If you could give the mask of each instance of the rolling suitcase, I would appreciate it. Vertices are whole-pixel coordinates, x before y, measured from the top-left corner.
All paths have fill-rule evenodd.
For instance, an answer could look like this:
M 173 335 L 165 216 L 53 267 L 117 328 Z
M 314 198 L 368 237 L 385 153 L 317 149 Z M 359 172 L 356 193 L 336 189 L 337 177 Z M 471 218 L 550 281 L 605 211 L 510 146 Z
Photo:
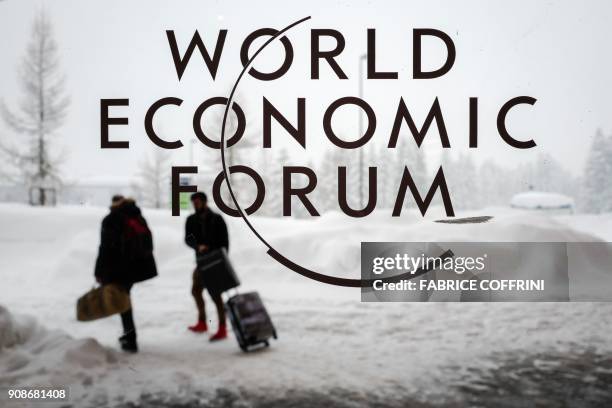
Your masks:
M 247 352 L 251 346 L 260 345 L 269 346 L 269 338 L 277 338 L 276 331 L 260 297 L 257 292 L 249 292 L 251 293 L 239 294 L 230 297 L 226 304 L 232 327 L 240 347 L 243 351 Z

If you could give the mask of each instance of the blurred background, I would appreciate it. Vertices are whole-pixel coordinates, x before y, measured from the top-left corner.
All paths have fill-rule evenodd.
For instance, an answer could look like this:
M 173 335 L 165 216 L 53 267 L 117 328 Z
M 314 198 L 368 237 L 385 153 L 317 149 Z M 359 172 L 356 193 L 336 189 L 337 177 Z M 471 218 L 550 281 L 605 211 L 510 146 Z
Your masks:
M 241 67 L 238 50 L 247 34 L 263 26 L 280 28 L 308 14 L 313 19 L 288 32 L 296 56 L 288 73 L 277 81 L 261 82 L 247 75 L 239 86 L 236 101 L 245 111 L 247 127 L 242 140 L 228 150 L 229 164 L 246 164 L 256 169 L 267 183 L 267 197 L 259 215 L 280 216 L 280 180 L 282 164 L 307 165 L 314 169 L 320 182 L 313 199 L 320 213 L 337 210 L 337 165 L 348 166 L 348 201 L 359 205 L 360 190 L 367 190 L 365 166 L 378 166 L 378 209 L 393 207 L 403 167 L 408 166 L 424 196 L 438 167 L 443 164 L 456 210 L 510 205 L 514 195 L 530 191 L 561 194 L 558 200 L 571 205 L 574 211 L 595 213 L 611 211 L 610 157 L 612 149 L 608 96 L 611 57 L 604 50 L 610 6 L 605 2 L 518 3 L 511 5 L 473 0 L 460 5 L 447 2 L 372 2 L 289 5 L 268 1 L 263 8 L 249 3 L 185 2 L 178 6 L 168 2 L 144 3 L 4 0 L 0 5 L 2 44 L 0 146 L 3 154 L 0 200 L 44 204 L 106 205 L 108 195 L 115 192 L 133 195 L 146 207 L 169 208 L 170 165 L 198 165 L 200 171 L 195 180 L 206 191 L 220 170 L 220 153 L 199 143 L 192 129 L 193 112 L 200 103 L 211 97 L 227 95 Z M 361 95 L 375 110 L 378 122 L 374 138 L 360 150 L 338 150 L 324 136 L 322 122 L 324 110 L 338 97 Z M 450 35 L 457 49 L 457 60 L 448 75 L 432 80 L 412 80 L 412 28 L 434 27 Z M 212 79 L 197 52 L 178 81 L 164 30 L 174 30 L 182 54 L 196 29 L 211 50 L 221 29 L 229 29 L 216 80 Z M 400 97 L 404 99 L 417 126 L 421 126 L 436 96 L 441 106 L 452 149 L 442 149 L 435 124 L 419 149 L 404 123 L 397 148 L 386 147 Z M 339 81 L 328 66 L 322 63 L 320 80 L 310 80 L 310 28 L 333 28 L 343 33 L 347 47 L 337 60 L 349 79 Z M 306 97 L 306 149 L 301 147 L 275 122 L 272 127 L 272 149 L 262 149 L 262 100 L 264 96 L 295 124 L 298 97 Z M 111 109 L 111 115 L 128 116 L 130 126 L 111 126 L 111 140 L 130 140 L 130 149 L 100 149 L 100 102 L 101 98 L 130 98 L 130 107 Z M 531 95 L 538 100 L 534 107 L 518 107 L 508 116 L 509 130 L 517 139 L 534 139 L 538 146 L 527 151 L 510 148 L 498 136 L 495 121 L 502 103 L 518 95 Z M 184 147 L 167 152 L 148 141 L 143 124 L 145 112 L 154 101 L 169 95 L 185 100 L 181 108 L 165 108 L 156 115 L 154 127 L 162 137 L 182 140 Z M 398 72 L 399 80 L 366 80 L 363 76 L 367 28 L 376 28 L 378 69 Z M 334 131 L 348 141 L 357 139 L 361 112 L 354 106 L 339 109 L 333 120 Z M 468 97 L 479 97 L 479 149 L 468 149 Z M 263 72 L 277 69 L 284 55 L 282 45 L 276 41 L 259 56 L 254 66 Z M 425 39 L 423 51 L 424 67 L 432 70 L 443 61 L 446 51 L 439 40 Z M 200 123 L 207 136 L 218 140 L 223 106 L 209 108 Z M 245 202 L 250 202 L 252 186 L 246 177 L 236 176 L 237 189 Z M 333 41 L 323 41 L 322 48 L 334 46 Z M 299 204 L 293 213 L 306 215 Z M 405 207 L 414 207 L 414 200 L 406 199 Z
M 612 122 L 610 111 L 612 59 L 608 44 L 612 4 L 606 1 L 362 1 L 254 2 L 240 1 L 0 0 L 0 361 L 0 386 L 70 386 L 72 400 L 61 406 L 174 407 L 362 406 L 431 407 L 482 406 L 602 407 L 612 405 L 611 309 L 608 303 L 361 303 L 359 289 L 329 286 L 305 278 L 277 264 L 240 218 L 225 216 L 230 238 L 231 258 L 242 283 L 240 292 L 259 291 L 280 337 L 262 352 L 242 354 L 233 339 L 213 344 L 185 329 L 196 316 L 190 291 L 194 252 L 184 244 L 184 225 L 190 203 L 183 196 L 181 217 L 170 216 L 170 166 L 198 165 L 198 174 L 183 178 L 211 196 L 212 182 L 222 169 L 220 153 L 201 144 L 192 130 L 193 113 L 205 99 L 228 95 L 241 70 L 240 47 L 250 33 L 265 26 L 280 29 L 307 15 L 313 18 L 286 33 L 294 49 L 294 61 L 283 78 L 265 83 L 246 74 L 234 98 L 246 115 L 243 139 L 226 151 L 229 164 L 248 165 L 259 173 L 267 185 L 265 202 L 249 220 L 279 252 L 300 265 L 328 275 L 360 278 L 360 242 L 589 242 L 573 253 L 568 272 L 572 285 L 591 276 L 588 288 L 609 288 L 612 229 Z M 75 321 L 75 300 L 95 284 L 93 274 L 100 237 L 100 224 L 115 193 L 135 197 L 153 232 L 159 277 L 135 286 L 131 294 L 141 350 L 135 357 L 118 352 L 119 323 L 115 317 L 85 324 Z M 361 149 L 339 150 L 325 136 L 321 119 L 334 99 L 360 95 L 377 113 L 377 129 L 371 141 Z M 412 80 L 412 29 L 433 27 L 450 35 L 458 53 L 453 67 L 444 77 L 427 80 Z M 441 224 L 432 221 L 445 217 L 438 193 L 424 217 L 409 193 L 400 205 L 401 217 L 391 217 L 402 172 L 407 167 L 424 197 L 440 165 L 444 171 L 457 216 L 494 216 L 484 224 Z M 324 62 L 319 80 L 310 80 L 310 29 L 331 28 L 343 33 L 347 45 L 337 61 L 349 79 L 339 80 Z M 223 28 L 229 30 L 215 80 L 196 51 L 179 82 L 165 32 L 173 29 L 182 55 L 197 29 L 209 51 Z M 312 217 L 295 197 L 291 217 L 282 217 L 282 167 L 287 165 L 312 167 L 319 183 L 309 196 L 321 217 Z M 395 149 L 387 145 L 401 97 L 419 129 L 437 97 L 452 148 L 443 150 L 435 123 L 419 148 L 404 123 Z M 299 145 L 278 123 L 272 123 L 272 148 L 263 149 L 262 105 L 264 96 L 292 123 L 297 122 L 297 98 L 306 98 L 306 149 Z M 354 219 L 341 212 L 338 203 L 338 166 L 347 166 L 347 202 L 358 210 L 368 195 L 367 166 L 378 167 L 377 207 L 369 217 Z M 111 117 L 129 117 L 129 126 L 110 126 L 110 140 L 129 140 L 129 149 L 100 149 L 100 98 L 129 98 L 129 106 L 110 108 Z M 536 148 L 519 151 L 502 142 L 495 123 L 502 104 L 520 94 L 537 98 L 535 106 L 518 106 L 508 114 L 508 130 L 517 140 L 535 139 Z M 145 135 L 144 116 L 155 100 L 170 96 L 185 100 L 180 107 L 165 107 L 156 114 L 153 127 L 162 138 L 182 141 L 183 147 L 170 151 L 157 148 Z M 355 107 L 343 107 L 333 116 L 332 127 L 340 138 L 356 141 L 366 120 Z M 367 28 L 376 28 L 377 69 L 398 72 L 398 80 L 367 80 L 364 76 Z M 280 42 L 272 42 L 253 64 L 260 72 L 278 69 L 284 54 Z M 210 139 L 219 140 L 224 106 L 208 109 L 199 124 Z M 436 69 L 447 53 L 439 40 L 423 40 L 423 67 Z M 251 204 L 256 190 L 249 178 L 239 174 L 230 181 L 243 208 Z M 479 97 L 479 148 L 469 149 L 469 97 Z M 232 114 L 225 132 L 233 134 L 237 121 Z M 307 180 L 296 176 L 293 185 L 304 186 Z M 322 49 L 333 49 L 333 41 L 322 41 Z M 539 267 L 521 258 L 524 269 Z M 253 42 L 252 53 L 266 38 Z M 221 196 L 230 203 L 225 185 Z

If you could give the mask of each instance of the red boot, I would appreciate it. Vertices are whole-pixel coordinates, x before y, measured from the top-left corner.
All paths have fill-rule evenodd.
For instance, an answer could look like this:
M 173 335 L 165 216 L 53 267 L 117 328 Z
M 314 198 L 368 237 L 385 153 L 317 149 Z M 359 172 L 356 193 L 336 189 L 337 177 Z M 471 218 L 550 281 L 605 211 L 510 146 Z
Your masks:
M 198 320 L 197 324 L 193 326 L 189 326 L 188 329 L 193 332 L 198 333 L 206 332 L 207 330 L 207 325 L 205 321 L 203 320 Z
M 216 334 L 213 335 L 209 340 L 212 342 L 220 340 L 227 338 L 227 331 L 226 326 L 225 324 L 221 324 Z

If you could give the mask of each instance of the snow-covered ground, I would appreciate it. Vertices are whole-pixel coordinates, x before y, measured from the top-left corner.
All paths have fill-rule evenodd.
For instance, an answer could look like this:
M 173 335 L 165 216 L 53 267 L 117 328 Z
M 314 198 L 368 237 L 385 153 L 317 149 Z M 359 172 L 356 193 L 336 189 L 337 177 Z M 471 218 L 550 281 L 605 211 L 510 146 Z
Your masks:
M 602 406 L 612 404 L 612 342 L 612 305 L 605 303 L 361 303 L 359 290 L 328 286 L 302 278 L 276 264 L 240 220 L 228 220 L 231 243 L 230 254 L 243 282 L 241 291 L 259 290 L 277 327 L 279 338 L 269 349 L 247 354 L 240 352 L 234 339 L 210 345 L 206 337 L 188 332 L 185 327 L 196 320 L 190 291 L 193 254 L 183 243 L 183 217 L 171 217 L 167 211 L 144 210 L 154 234 L 160 277 L 136 286 L 132 294 L 141 353 L 127 356 L 116 348 L 120 325 L 118 317 L 81 324 L 75 320 L 75 300 L 93 285 L 93 268 L 98 244 L 99 222 L 106 212 L 104 208 L 66 207 L 50 209 L 0 204 L 0 334 L 0 387 L 46 385 L 70 386 L 73 406 L 290 406 L 349 406 L 378 405 L 456 406 L 459 402 L 479 406 L 524 406 L 542 402 L 541 406 Z M 612 240 L 612 215 L 545 217 L 541 215 L 501 208 L 484 211 L 496 217 L 490 223 L 470 225 L 437 224 L 409 212 L 396 220 L 383 213 L 365 220 L 352 220 L 338 214 L 328 214 L 315 221 L 255 218 L 254 222 L 279 251 L 290 258 L 320 272 L 342 276 L 359 277 L 359 241 L 581 241 Z M 591 265 L 605 272 L 610 265 Z

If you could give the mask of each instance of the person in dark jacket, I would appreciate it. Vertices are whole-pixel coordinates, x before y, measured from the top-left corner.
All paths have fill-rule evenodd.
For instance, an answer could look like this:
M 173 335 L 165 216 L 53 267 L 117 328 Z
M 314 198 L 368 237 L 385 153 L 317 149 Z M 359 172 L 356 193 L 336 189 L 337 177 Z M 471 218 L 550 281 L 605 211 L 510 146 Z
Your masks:
M 113 197 L 110 212 L 102 221 L 100 245 L 95 267 L 95 277 L 98 283 L 104 285 L 113 283 L 121 286 L 129 293 L 134 283 L 153 278 L 158 275 L 153 253 L 153 245 L 151 233 L 141 211 L 133 200 L 118 195 Z M 121 320 L 124 333 L 119 339 L 122 349 L 131 352 L 137 352 L 136 330 L 131 309 L 121 314 Z
M 207 204 L 207 196 L 202 192 L 197 192 L 191 195 L 191 199 L 195 212 L 187 218 L 185 229 L 185 241 L 187 245 L 195 250 L 196 254 L 223 248 L 227 251 L 229 248 L 228 234 L 226 224 L 221 216 L 210 209 Z M 192 282 L 192 294 L 194 298 L 198 312 L 198 321 L 194 326 L 190 326 L 189 330 L 198 333 L 207 332 L 207 325 L 203 292 L 204 288 L 197 276 L 197 269 L 193 271 Z M 222 299 L 221 294 L 210 293 L 217 310 L 219 325 L 218 331 L 209 340 L 214 341 L 223 339 L 227 337 L 226 321 L 224 305 Z

